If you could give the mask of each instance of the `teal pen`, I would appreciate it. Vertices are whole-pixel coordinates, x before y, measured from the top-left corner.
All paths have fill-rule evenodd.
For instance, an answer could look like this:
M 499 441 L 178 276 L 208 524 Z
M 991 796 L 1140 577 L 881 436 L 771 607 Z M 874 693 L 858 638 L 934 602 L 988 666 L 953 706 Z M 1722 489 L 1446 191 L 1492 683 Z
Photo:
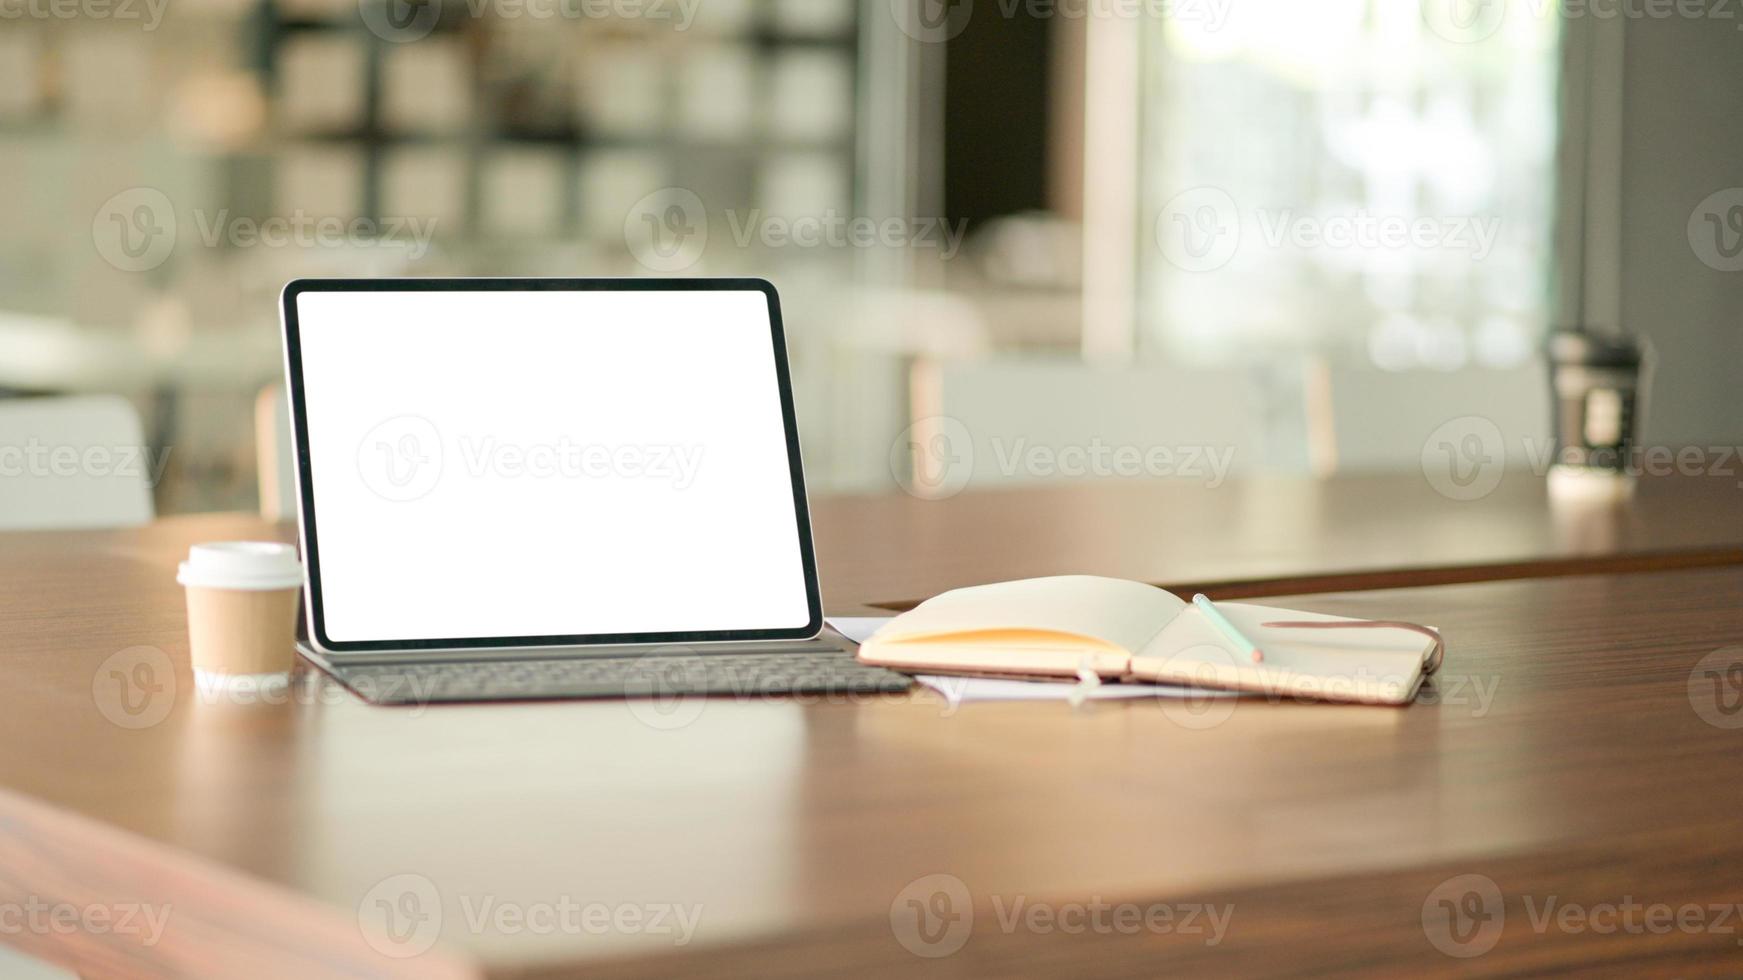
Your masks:
M 1264 659 L 1262 651 L 1226 618 L 1222 612 L 1204 594 L 1196 594 L 1193 600 L 1195 605 L 1218 630 L 1239 647 L 1250 650 L 1252 661 L 1256 663 L 1262 663 Z

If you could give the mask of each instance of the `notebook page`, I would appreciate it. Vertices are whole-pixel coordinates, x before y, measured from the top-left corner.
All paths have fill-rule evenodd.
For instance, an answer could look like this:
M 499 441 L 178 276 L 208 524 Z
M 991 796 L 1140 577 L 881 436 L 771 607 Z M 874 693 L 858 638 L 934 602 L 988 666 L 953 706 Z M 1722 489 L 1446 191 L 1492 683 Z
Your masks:
M 1166 591 L 1131 581 L 1089 576 L 1065 576 L 1011 582 L 954 590 L 927 601 L 912 611 L 898 617 L 878 632 L 875 639 L 883 643 L 927 639 L 958 634 L 1029 631 L 1089 637 L 1129 652 L 1140 650 L 1187 606 L 1185 602 Z

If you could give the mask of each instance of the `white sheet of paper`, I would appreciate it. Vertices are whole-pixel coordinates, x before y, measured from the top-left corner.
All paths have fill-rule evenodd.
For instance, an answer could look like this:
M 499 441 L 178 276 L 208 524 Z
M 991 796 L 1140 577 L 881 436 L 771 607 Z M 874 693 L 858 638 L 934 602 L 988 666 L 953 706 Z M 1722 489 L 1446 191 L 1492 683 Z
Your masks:
M 951 676 L 918 675 L 915 680 L 955 703 L 1013 701 L 1068 701 L 1078 684 L 1070 681 L 1029 681 Z M 1174 699 L 1193 697 L 1236 697 L 1234 692 L 1213 691 L 1168 685 L 1104 684 L 1085 691 L 1085 700 L 1128 700 L 1148 697 Z M 829 617 L 828 624 L 853 642 L 861 643 L 894 617 Z
M 1069 701 L 1078 684 L 1068 681 L 1030 681 L 954 676 L 917 675 L 916 680 L 954 703 L 1028 701 Z M 1190 698 L 1218 698 L 1239 696 L 1233 692 L 1204 690 L 1170 685 L 1126 684 L 1104 684 L 1084 691 L 1083 700 L 1133 700 L 1147 698 L 1174 700 Z
M 828 625 L 856 644 L 862 643 L 894 617 L 828 617 L 826 621 Z

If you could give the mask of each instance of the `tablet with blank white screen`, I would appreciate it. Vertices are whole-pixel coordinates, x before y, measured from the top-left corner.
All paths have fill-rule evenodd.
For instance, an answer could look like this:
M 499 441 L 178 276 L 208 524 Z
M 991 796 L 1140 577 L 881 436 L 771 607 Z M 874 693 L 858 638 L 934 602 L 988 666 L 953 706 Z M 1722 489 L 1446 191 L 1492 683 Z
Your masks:
M 399 280 L 292 283 L 284 295 L 287 364 L 297 448 L 311 638 L 327 651 L 807 638 L 821 629 L 821 613 L 778 305 L 773 288 L 760 280 Z

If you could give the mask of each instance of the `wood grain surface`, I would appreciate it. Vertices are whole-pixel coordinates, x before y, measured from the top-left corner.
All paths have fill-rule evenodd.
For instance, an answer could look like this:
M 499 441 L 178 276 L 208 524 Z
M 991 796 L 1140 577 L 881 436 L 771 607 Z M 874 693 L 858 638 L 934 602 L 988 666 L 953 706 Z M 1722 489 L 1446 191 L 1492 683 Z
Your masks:
M 0 644 L 9 678 L 0 692 L 0 913 L 35 904 L 120 915 L 124 906 L 167 908 L 161 935 L 25 926 L 0 939 L 95 976 L 569 976 L 874 974 L 1155 975 L 1175 968 L 1253 973 L 1539 972 L 1734 974 L 1743 922 L 1718 910 L 1743 900 L 1743 567 L 1690 568 L 1295 596 L 1278 601 L 1312 611 L 1436 624 L 1450 641 L 1446 667 L 1417 705 L 1402 709 L 1236 701 L 948 705 L 935 696 L 373 708 L 307 670 L 283 700 L 253 704 L 208 697 L 193 688 L 175 562 L 193 541 L 274 533 L 251 518 L 217 516 L 163 522 L 138 531 L 0 537 Z M 1717 496 L 1661 511 L 1644 496 L 1590 538 L 1527 533 L 1539 556 L 1701 553 L 1700 541 L 1738 533 Z M 1156 559 L 1111 545 L 1103 562 L 1049 530 L 982 559 L 1017 571 L 1133 571 L 1216 581 L 1230 559 Z M 908 588 L 896 547 L 924 556 L 950 548 L 913 528 L 921 501 L 866 504 L 861 532 L 888 518 L 884 571 L 863 573 L 866 599 L 901 601 L 974 568 L 964 559 Z M 840 504 L 819 505 L 826 577 L 845 560 Z M 1044 490 L 1030 516 L 1091 522 Z M 1377 536 L 1335 554 L 1379 560 Z M 1208 934 L 1209 909 L 1228 910 L 1221 933 Z M 1480 560 L 1468 542 L 1444 553 Z
M 1735 463 L 1724 474 L 1643 478 L 1632 500 L 1552 500 L 1544 480 L 1509 471 L 1491 492 L 1470 500 L 1451 499 L 1418 473 L 1315 479 L 1237 479 L 1215 488 L 1189 482 L 1120 481 L 976 492 L 936 501 L 898 495 L 821 499 L 813 507 L 825 596 L 831 603 L 866 602 L 900 608 L 944 590 L 998 580 L 1067 573 L 1094 573 L 1234 597 L 1743 563 L 1743 464 Z

